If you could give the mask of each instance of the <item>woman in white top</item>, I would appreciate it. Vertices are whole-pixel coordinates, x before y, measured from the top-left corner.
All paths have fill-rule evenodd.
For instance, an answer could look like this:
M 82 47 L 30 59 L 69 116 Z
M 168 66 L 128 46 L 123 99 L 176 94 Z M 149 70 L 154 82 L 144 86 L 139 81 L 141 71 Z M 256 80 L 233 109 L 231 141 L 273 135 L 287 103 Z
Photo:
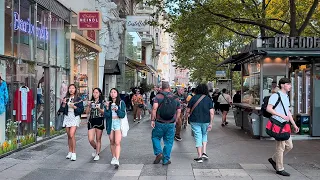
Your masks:
M 80 117 L 84 110 L 83 103 L 80 97 L 77 96 L 77 89 L 75 85 L 74 84 L 70 84 L 68 88 L 68 91 L 66 97 L 64 98 L 60 108 L 58 112 L 62 112 L 64 115 L 63 128 L 65 126 L 68 137 L 69 154 L 65 157 L 74 161 L 76 160 L 76 151 L 75 153 L 76 144 L 75 135 L 77 127 L 79 127 L 80 123 Z
M 218 98 L 218 102 L 220 103 L 220 109 L 222 113 L 222 122 L 221 126 L 223 127 L 228 124 L 227 119 L 226 121 L 226 117 L 232 102 L 231 96 L 227 94 L 226 93 L 227 89 L 226 91 L 225 87 L 222 91 L 222 92 Z

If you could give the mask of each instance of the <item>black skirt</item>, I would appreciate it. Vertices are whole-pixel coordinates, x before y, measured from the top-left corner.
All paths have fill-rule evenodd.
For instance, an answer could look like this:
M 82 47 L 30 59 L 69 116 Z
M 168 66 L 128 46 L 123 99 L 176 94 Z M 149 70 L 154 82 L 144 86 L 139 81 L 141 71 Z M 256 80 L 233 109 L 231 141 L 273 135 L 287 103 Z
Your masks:
M 103 130 L 104 128 L 104 117 L 100 117 L 98 118 L 93 118 L 88 120 L 88 130 L 95 128 L 98 129 Z
M 220 109 L 222 112 L 225 111 L 229 111 L 230 105 L 228 104 L 220 104 Z

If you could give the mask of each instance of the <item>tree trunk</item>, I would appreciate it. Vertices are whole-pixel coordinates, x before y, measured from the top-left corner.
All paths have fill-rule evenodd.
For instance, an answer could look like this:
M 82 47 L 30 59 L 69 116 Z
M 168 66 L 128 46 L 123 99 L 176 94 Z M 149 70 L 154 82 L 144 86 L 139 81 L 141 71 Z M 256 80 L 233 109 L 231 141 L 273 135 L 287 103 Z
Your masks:
M 292 37 L 298 36 L 299 35 L 296 23 L 296 7 L 295 0 L 290 0 L 290 32 L 289 36 Z
M 266 12 L 266 2 L 265 1 L 267 0 L 262 0 L 262 22 L 263 20 L 262 24 L 265 24 Z M 261 30 L 260 34 L 261 32 L 261 38 L 267 37 L 266 36 L 266 29 L 265 28 L 260 26 L 260 32 Z

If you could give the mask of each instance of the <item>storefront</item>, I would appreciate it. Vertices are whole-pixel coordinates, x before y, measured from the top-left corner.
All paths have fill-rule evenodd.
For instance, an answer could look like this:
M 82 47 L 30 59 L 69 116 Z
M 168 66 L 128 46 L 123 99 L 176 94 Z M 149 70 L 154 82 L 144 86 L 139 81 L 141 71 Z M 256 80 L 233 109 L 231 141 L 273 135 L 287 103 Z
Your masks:
M 267 119 L 262 117 L 260 112 L 263 98 L 270 95 L 276 91 L 276 87 L 279 81 L 282 77 L 287 77 L 292 79 L 292 89 L 289 94 L 291 106 L 291 111 L 295 120 L 300 128 L 299 135 L 316 136 L 320 136 L 320 104 L 319 106 L 320 97 L 317 93 L 320 89 L 320 39 L 313 37 L 277 37 L 273 38 L 258 39 L 243 48 L 239 54 L 232 56 L 219 65 L 232 63 L 236 65 L 235 69 L 241 69 L 242 77 L 242 103 L 235 104 L 237 109 L 234 113 L 236 125 L 245 130 L 249 131 L 253 136 L 266 137 L 265 126 Z
M 71 71 L 70 75 L 71 83 L 74 83 L 78 87 L 78 91 L 80 94 L 81 98 L 85 101 L 91 98 L 92 92 L 94 88 L 98 87 L 99 73 L 99 65 L 98 60 L 99 52 L 101 52 L 101 47 L 94 43 L 90 41 L 84 37 L 72 31 L 71 36 L 70 57 L 70 71 Z
M 35 1 L 22 0 L 18 1 L 4 0 L 0 0 L 0 74 L 1 78 L 0 109 L 0 156 L 7 153 L 34 143 L 48 137 L 59 134 L 61 131 L 56 128 L 55 115 L 60 105 L 60 101 L 65 91 L 65 87 L 69 82 L 68 57 L 69 51 L 66 38 L 66 25 L 68 24 L 70 11 L 55 1 L 48 1 L 51 6 L 46 7 L 45 1 L 38 3 Z M 60 14 L 55 10 L 49 8 L 54 7 L 60 7 Z

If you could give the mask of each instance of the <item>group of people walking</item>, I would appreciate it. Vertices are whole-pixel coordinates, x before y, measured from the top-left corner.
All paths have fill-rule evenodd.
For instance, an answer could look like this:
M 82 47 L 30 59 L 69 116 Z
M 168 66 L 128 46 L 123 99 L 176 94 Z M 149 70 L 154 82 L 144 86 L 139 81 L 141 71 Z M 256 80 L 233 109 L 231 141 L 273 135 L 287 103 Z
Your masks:
M 173 146 L 174 140 L 181 141 L 180 132 L 182 124 L 186 123 L 190 124 L 195 143 L 197 154 L 194 160 L 200 163 L 210 158 L 207 154 L 208 132 L 212 130 L 213 122 L 216 108 L 215 103 L 209 95 L 208 85 L 204 84 L 200 84 L 195 88 L 191 89 L 191 93 L 187 96 L 182 89 L 178 89 L 176 94 L 173 93 L 168 82 L 162 81 L 161 91 L 157 86 L 151 94 L 150 101 L 152 109 L 149 109 L 151 113 L 151 122 L 152 132 L 151 137 L 155 158 L 153 162 L 155 164 L 162 162 L 163 166 L 171 163 L 171 151 Z M 115 88 L 111 89 L 107 100 L 103 99 L 102 91 L 98 88 L 93 89 L 91 100 L 84 102 L 78 97 L 76 85 L 72 84 L 68 88 L 67 96 L 64 98 L 59 111 L 64 114 L 63 128 L 65 126 L 68 137 L 68 143 L 69 151 L 66 158 L 76 161 L 76 145 L 75 134 L 80 122 L 80 117 L 84 110 L 84 104 L 88 105 L 85 111 L 89 116 L 88 123 L 88 140 L 93 149 L 92 157 L 96 162 L 100 159 L 99 155 L 101 151 L 101 141 L 102 133 L 106 125 L 107 134 L 109 135 L 110 144 L 110 148 L 112 156 L 111 164 L 119 167 L 122 134 L 121 129 L 121 121 L 126 115 L 126 103 L 120 99 L 119 91 Z M 270 119 L 284 123 L 292 123 L 295 132 L 300 131 L 295 123 L 289 110 L 290 102 L 287 94 L 291 88 L 291 81 L 285 77 L 279 80 L 279 91 L 271 96 L 268 102 L 266 109 L 271 115 Z M 276 141 L 276 153 L 268 160 L 279 175 L 288 176 L 291 175 L 284 170 L 283 161 L 283 156 L 293 148 L 291 136 L 288 140 L 280 141 Z M 226 89 L 223 89 L 217 98 L 213 95 L 219 103 L 219 107 L 222 112 L 222 127 L 228 124 L 226 117 L 232 102 L 230 95 L 226 94 Z M 141 118 L 141 110 L 146 103 L 138 90 L 132 97 L 131 101 L 134 111 L 134 120 L 140 122 Z M 162 139 L 164 146 L 160 145 Z M 184 123 L 184 118 L 188 121 Z
M 68 137 L 68 143 L 69 151 L 65 159 L 69 159 L 72 161 L 76 161 L 76 143 L 75 136 L 77 128 L 80 124 L 80 120 L 81 114 L 85 113 L 89 116 L 87 125 L 88 129 L 88 138 L 89 142 L 93 149 L 92 157 L 94 161 L 98 161 L 100 159 L 99 155 L 101 151 L 101 142 L 102 134 L 106 123 L 106 131 L 109 136 L 111 153 L 113 158 L 112 159 L 111 164 L 117 167 L 119 166 L 120 151 L 121 149 L 120 145 L 122 137 L 121 126 L 121 119 L 126 116 L 126 105 L 120 98 L 118 90 L 114 88 L 110 90 L 109 97 L 106 101 L 105 99 L 104 101 L 101 89 L 97 88 L 93 88 L 92 97 L 90 101 L 82 101 L 77 92 L 77 87 L 73 84 L 69 84 L 68 91 L 66 97 L 63 99 L 59 112 L 64 114 L 63 125 L 66 129 Z M 86 104 L 87 106 L 86 110 L 83 109 Z

